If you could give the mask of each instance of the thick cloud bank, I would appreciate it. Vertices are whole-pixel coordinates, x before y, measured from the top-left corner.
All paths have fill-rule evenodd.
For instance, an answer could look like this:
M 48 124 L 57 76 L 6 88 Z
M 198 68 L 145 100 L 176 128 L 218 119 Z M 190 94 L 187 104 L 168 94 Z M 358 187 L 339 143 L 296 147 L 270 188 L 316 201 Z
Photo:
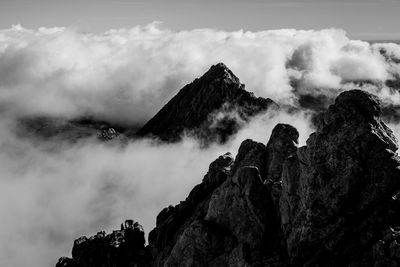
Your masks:
M 112 30 L 102 34 L 79 33 L 67 28 L 41 28 L 37 30 L 31 30 L 18 26 L 0 31 L 0 108 L 19 115 L 41 113 L 71 117 L 90 115 L 126 124 L 141 124 L 149 118 L 185 84 L 204 73 L 213 63 L 224 62 L 245 83 L 248 89 L 263 97 L 268 97 L 280 102 L 291 103 L 295 101 L 297 91 L 311 90 L 315 88 L 343 88 L 348 82 L 367 81 L 382 82 L 399 74 L 400 47 L 394 44 L 379 44 L 371 45 L 366 42 L 350 40 L 342 30 L 331 29 L 316 31 L 279 30 L 256 32 L 246 32 L 242 31 L 228 32 L 209 29 L 175 32 L 154 23 L 144 27 L 139 26 L 129 29 Z M 384 55 L 379 51 L 384 49 Z
M 154 225 L 157 213 L 165 206 L 176 203 L 185 198 L 192 186 L 200 182 L 210 163 L 218 156 L 229 151 L 234 153 L 245 137 L 266 143 L 273 128 L 278 122 L 290 123 L 300 131 L 300 144 L 304 144 L 312 129 L 309 114 L 305 112 L 270 112 L 256 117 L 227 144 L 201 149 L 195 140 L 185 138 L 181 143 L 166 145 L 154 144 L 151 140 L 133 141 L 124 146 L 87 139 L 74 144 L 53 141 L 41 142 L 16 136 L 14 131 L 16 118 L 31 115 L 59 116 L 72 118 L 90 115 L 114 123 L 141 125 L 148 119 L 184 85 L 205 72 L 213 63 L 224 62 L 246 84 L 246 88 L 259 96 L 268 97 L 285 104 L 295 104 L 300 94 L 331 94 L 347 88 L 362 87 L 380 94 L 387 102 L 399 103 L 397 93 L 385 86 L 385 80 L 399 77 L 400 47 L 394 44 L 372 44 L 348 39 L 344 31 L 332 29 L 317 31 L 282 30 L 259 32 L 227 32 L 208 29 L 178 32 L 167 30 L 156 24 L 146 26 L 109 31 L 103 34 L 78 33 L 70 29 L 61 28 L 30 30 L 17 26 L 0 32 L 0 211 L 1 215 L 0 240 L 0 266 L 16 267 L 29 266 L 35 267 L 54 266 L 57 258 L 70 252 L 74 239 L 82 235 L 89 235 L 104 229 L 109 231 L 117 227 L 122 220 L 130 218 L 140 221 L 148 233 Z M 392 124 L 393 128 L 400 132 L 398 125 Z

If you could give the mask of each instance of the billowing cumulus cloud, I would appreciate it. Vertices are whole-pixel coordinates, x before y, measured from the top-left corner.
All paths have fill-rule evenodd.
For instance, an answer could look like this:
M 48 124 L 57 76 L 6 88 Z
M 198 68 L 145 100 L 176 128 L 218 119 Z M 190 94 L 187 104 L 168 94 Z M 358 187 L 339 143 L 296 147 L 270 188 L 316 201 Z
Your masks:
M 0 31 L 0 211 L 2 220 L 0 230 L 0 266 L 18 267 L 23 266 L 54 266 L 58 257 L 69 253 L 74 239 L 82 235 L 89 235 L 104 229 L 108 231 L 114 229 L 126 218 L 138 219 L 148 233 L 154 225 L 156 216 L 163 207 L 183 200 L 194 185 L 200 182 L 212 160 L 228 151 L 235 154 L 242 140 L 249 138 L 266 143 L 274 126 L 280 122 L 293 124 L 300 131 L 300 144 L 304 145 L 312 129 L 309 112 L 295 112 L 273 111 L 254 117 L 229 143 L 201 149 L 195 140 L 188 138 L 177 144 L 155 144 L 150 140 L 132 141 L 124 146 L 87 139 L 74 144 L 49 141 L 41 142 L 15 136 L 15 118 L 30 115 L 58 116 L 72 118 L 89 115 L 115 123 L 142 125 L 183 86 L 202 74 L 214 63 L 223 62 L 246 84 L 246 88 L 259 96 L 268 97 L 284 104 L 296 104 L 299 94 L 324 94 L 334 96 L 337 91 L 358 87 L 378 93 L 387 103 L 400 103 L 398 93 L 384 86 L 384 81 L 399 76 L 400 48 L 394 44 L 372 44 L 348 39 L 344 31 L 333 29 L 318 31 L 281 30 L 258 32 L 228 32 L 209 29 L 173 32 L 155 23 L 148 26 L 114 30 L 101 34 L 81 33 L 65 28 L 43 28 L 31 30 L 18 26 Z M 399 132 L 397 124 L 392 124 L 394 129 Z
M 102 34 L 79 33 L 71 29 L 59 28 L 31 30 L 18 26 L 0 32 L 0 107 L 18 115 L 43 113 L 53 115 L 72 117 L 90 115 L 126 124 L 141 124 L 149 118 L 185 84 L 204 73 L 211 65 L 221 61 L 228 65 L 246 86 L 258 96 L 268 97 L 280 102 L 293 103 L 297 96 L 292 85 L 295 81 L 297 85 L 296 90 L 318 88 L 341 88 L 346 82 L 357 81 L 384 81 L 393 76 L 393 71 L 399 72 L 396 64 L 385 59 L 379 52 L 381 46 L 359 41 L 350 40 L 342 30 L 331 29 L 316 31 L 281 30 L 257 32 L 246 32 L 242 31 L 228 32 L 209 29 L 175 32 L 154 23 L 144 27 L 139 26 L 129 29 L 112 30 Z M 385 45 L 391 56 L 398 54 L 398 45 Z

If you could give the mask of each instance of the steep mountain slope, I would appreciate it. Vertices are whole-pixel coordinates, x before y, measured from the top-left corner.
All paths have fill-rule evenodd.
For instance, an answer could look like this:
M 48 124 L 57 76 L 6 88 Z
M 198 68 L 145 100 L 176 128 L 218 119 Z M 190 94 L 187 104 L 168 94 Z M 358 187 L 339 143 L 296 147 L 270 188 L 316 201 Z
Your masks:
M 213 66 L 200 78 L 195 80 L 181 89 L 178 94 L 174 97 L 150 120 L 137 132 L 137 136 L 153 136 L 165 141 L 175 141 L 179 140 L 182 134 L 186 133 L 197 137 L 206 142 L 215 141 L 224 142 L 227 138 L 238 130 L 242 123 L 246 121 L 251 117 L 270 108 L 276 108 L 279 106 L 269 99 L 257 98 L 251 93 L 245 90 L 244 86 L 234 74 L 222 62 Z
M 391 131 L 381 120 L 382 111 L 379 101 L 375 96 L 359 90 L 351 90 L 341 94 L 325 113 L 319 116 L 317 131 L 310 136 L 306 146 L 297 148 L 298 131 L 290 125 L 278 124 L 274 129 L 267 145 L 246 139 L 241 145 L 235 160 L 229 153 L 222 156 L 212 163 L 202 182 L 192 190 L 186 200 L 175 206 L 171 206 L 161 211 L 157 218 L 156 227 L 149 235 L 149 245 L 144 249 L 144 240 L 140 239 L 140 252 L 138 258 L 121 263 L 118 257 L 100 266 L 301 266 L 400 266 L 400 160 L 396 153 L 398 147 Z M 76 240 L 73 251 L 73 259 L 61 258 L 56 267 L 92 267 L 103 247 L 103 242 L 118 254 L 121 249 L 110 237 L 81 238 L 86 245 Z M 139 251 L 132 245 L 132 253 Z M 90 241 L 100 239 L 99 243 Z M 81 247 L 86 247 L 83 254 Z

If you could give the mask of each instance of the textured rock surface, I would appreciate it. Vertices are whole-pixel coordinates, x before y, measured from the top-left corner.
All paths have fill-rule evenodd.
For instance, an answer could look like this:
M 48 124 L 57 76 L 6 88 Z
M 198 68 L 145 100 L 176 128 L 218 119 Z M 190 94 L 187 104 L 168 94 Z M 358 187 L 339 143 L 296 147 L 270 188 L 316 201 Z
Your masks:
M 275 182 L 280 181 L 281 177 L 282 170 L 282 166 L 287 157 L 292 154 L 296 152 L 298 143 L 299 133 L 293 126 L 285 124 L 277 124 L 273 130 L 269 141 L 267 145 L 267 152 L 268 156 L 267 167 L 267 174 L 268 178 Z
M 251 93 L 244 89 L 244 85 L 239 80 L 224 64 L 220 63 L 211 67 L 209 71 L 200 78 L 195 80 L 181 89 L 178 94 L 174 97 L 148 122 L 137 132 L 138 136 L 153 136 L 165 141 L 178 141 L 184 133 L 198 137 L 206 143 L 213 141 L 225 142 L 227 138 L 238 130 L 242 123 L 246 121 L 251 117 L 271 107 L 277 108 L 278 106 L 271 99 L 257 98 Z
M 128 219 L 125 224 L 121 225 L 121 229 L 115 231 L 107 236 L 104 232 L 100 232 L 89 238 L 83 236 L 76 240 L 75 240 L 72 252 L 72 258 L 61 257 L 56 266 L 57 267 L 87 267 L 91 266 L 102 267 L 109 267 L 107 266 L 121 267 L 148 266 L 149 258 L 150 260 L 148 251 L 145 247 L 145 235 L 142 228 L 138 223 Z
M 150 232 L 148 250 L 150 255 L 145 264 L 154 266 L 400 266 L 400 161 L 396 153 L 398 147 L 391 131 L 381 120 L 381 106 L 377 97 L 358 90 L 352 90 L 341 94 L 330 108 L 317 118 L 317 131 L 311 135 L 304 147 L 297 148 L 298 131 L 290 125 L 278 124 L 274 129 L 267 145 L 249 140 L 244 140 L 234 161 L 230 154 L 225 154 L 212 163 L 203 181 L 192 190 L 187 199 L 176 206 L 171 206 L 161 211 L 157 218 L 156 228 Z M 60 258 L 59 266 L 76 266 L 76 252 L 73 259 Z M 98 250 L 92 250 L 89 254 L 96 255 Z
M 397 146 L 393 134 L 380 119 L 381 109 L 378 98 L 358 90 L 353 90 L 341 94 L 330 108 L 319 119 L 318 131 L 310 136 L 305 147 L 300 148 L 297 153 L 285 162 L 282 175 L 283 185 L 280 206 L 282 225 L 286 238 L 288 253 L 295 263 L 331 265 L 337 264 L 344 266 L 364 260 L 359 254 L 371 248 L 371 243 L 378 238 L 379 233 L 390 225 L 389 206 L 394 189 L 399 187 L 400 178 L 399 161 L 395 153 Z
M 185 240 L 191 240 L 190 236 L 196 232 L 213 227 L 202 222 L 207 212 L 209 202 L 214 190 L 220 186 L 227 178 L 233 162 L 232 157 L 228 152 L 210 164 L 209 170 L 203 179 L 202 183 L 194 187 L 185 201 L 174 207 L 171 206 L 165 209 L 158 215 L 155 229 L 149 233 L 149 246 L 153 256 L 153 265 L 159 266 L 166 262 L 174 262 L 176 259 L 177 251 L 182 251 L 178 248 L 184 245 Z M 209 235 L 207 234 L 197 241 L 200 243 L 209 244 L 206 242 L 212 242 L 215 238 L 212 230 Z M 208 250 L 213 250 L 206 245 L 202 247 Z M 229 238 L 225 241 L 219 243 L 231 242 Z M 218 228 L 213 230 L 220 235 Z M 207 254 L 206 252 L 199 252 L 198 249 L 193 249 L 197 252 Z M 213 252 L 208 256 L 211 257 L 217 252 Z M 224 239 L 224 235 L 216 240 Z M 188 247 L 195 246 L 197 243 Z M 187 254 L 189 252 L 183 251 Z
M 276 187 L 273 182 L 265 184 L 268 177 L 268 171 L 277 176 L 276 170 L 283 166 L 283 154 L 293 153 L 297 142 L 298 134 L 296 129 L 289 125 L 280 124 L 275 127 L 272 133 L 271 139 L 267 146 L 247 139 L 241 144 L 235 161 L 223 167 L 224 179 L 220 179 L 221 183 L 216 183 L 211 192 L 202 201 L 196 204 L 197 209 L 192 209 L 191 217 L 180 223 L 182 225 L 173 238 L 166 235 L 176 224 L 171 221 L 175 218 L 182 218 L 182 212 L 174 208 L 168 208 L 172 211 L 168 219 L 161 220 L 160 215 L 157 219 L 157 227 L 150 233 L 149 244 L 151 248 L 158 247 L 152 250 L 157 259 L 153 262 L 154 266 L 214 266 L 262 266 L 266 265 L 277 266 L 285 264 L 287 259 L 283 236 L 281 231 L 278 210 L 274 203 L 273 189 L 280 188 L 280 182 Z M 160 246 L 153 237 L 154 232 L 164 240 L 174 240 L 167 246 Z M 206 177 L 212 177 L 216 174 L 209 171 Z M 164 228 L 166 222 L 169 229 Z M 286 149 L 282 151 L 277 148 Z

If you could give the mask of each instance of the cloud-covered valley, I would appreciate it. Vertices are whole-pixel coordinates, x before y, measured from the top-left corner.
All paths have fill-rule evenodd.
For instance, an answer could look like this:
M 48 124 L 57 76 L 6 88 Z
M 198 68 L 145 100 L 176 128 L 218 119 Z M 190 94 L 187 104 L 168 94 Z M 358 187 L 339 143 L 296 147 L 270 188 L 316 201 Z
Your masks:
M 334 97 L 339 91 L 357 87 L 376 93 L 388 104 L 400 104 L 399 92 L 387 86 L 388 82 L 400 77 L 400 46 L 395 44 L 375 44 L 349 39 L 344 31 L 335 29 L 315 31 L 281 30 L 258 32 L 228 32 L 209 29 L 175 32 L 155 23 L 128 29 L 111 30 L 102 34 L 82 33 L 66 28 L 43 28 L 32 30 L 17 26 L 0 31 L 0 204 L 2 219 L 0 226 L 0 265 L 13 267 L 26 266 L 54 266 L 58 257 L 69 253 L 74 239 L 82 235 L 89 235 L 104 229 L 111 232 L 127 217 L 141 222 L 148 233 L 154 225 L 156 216 L 161 209 L 184 199 L 193 186 L 199 183 L 213 160 L 228 151 L 235 154 L 241 142 L 248 137 L 266 144 L 273 127 L 279 122 L 293 124 L 300 132 L 300 145 L 304 145 L 309 134 L 313 131 L 312 112 L 303 110 L 293 111 L 271 111 L 255 117 L 227 143 L 201 148 L 196 140 L 189 138 L 174 144 L 160 144 L 148 139 L 130 141 L 126 144 L 106 143 L 90 138 L 69 142 L 57 140 L 34 140 L 15 134 L 17 118 L 31 116 L 48 116 L 72 119 L 88 116 L 129 127 L 141 126 L 187 83 L 200 76 L 213 64 L 223 61 L 246 85 L 246 89 L 262 97 L 270 98 L 284 106 L 291 105 L 298 108 L 301 95 Z M 400 128 L 396 122 L 390 122 L 398 137 Z

